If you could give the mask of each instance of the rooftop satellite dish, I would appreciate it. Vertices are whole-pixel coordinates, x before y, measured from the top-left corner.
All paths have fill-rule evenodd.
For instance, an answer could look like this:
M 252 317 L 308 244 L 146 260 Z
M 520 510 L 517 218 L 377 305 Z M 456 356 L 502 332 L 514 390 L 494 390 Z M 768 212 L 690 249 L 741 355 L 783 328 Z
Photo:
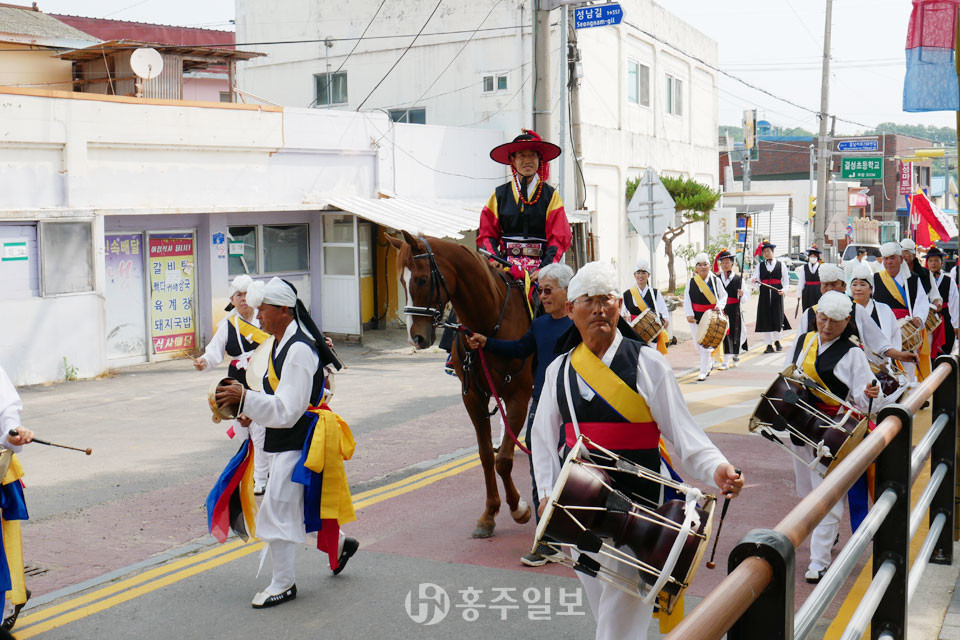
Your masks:
M 138 48 L 131 54 L 130 65 L 132 70 L 141 80 L 150 80 L 159 76 L 163 69 L 163 62 L 161 54 L 155 49 L 151 48 Z

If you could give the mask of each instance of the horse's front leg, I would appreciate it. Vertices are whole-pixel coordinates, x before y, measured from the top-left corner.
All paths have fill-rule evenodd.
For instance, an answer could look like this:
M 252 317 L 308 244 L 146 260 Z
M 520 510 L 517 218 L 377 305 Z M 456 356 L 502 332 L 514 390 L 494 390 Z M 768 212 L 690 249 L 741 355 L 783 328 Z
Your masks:
M 495 461 L 490 432 L 490 420 L 487 411 L 486 399 L 479 396 L 475 390 L 471 390 L 463 399 L 465 407 L 475 428 L 481 465 L 483 470 L 486 493 L 486 503 L 484 512 L 478 520 L 476 527 L 472 535 L 476 538 L 487 538 L 494 535 L 495 523 L 495 517 L 499 511 L 501 503 L 494 471 Z
M 515 445 L 509 434 L 505 434 L 496 458 L 496 469 L 501 478 L 511 515 L 516 522 L 523 524 L 530 520 L 532 513 L 530 506 L 520 498 L 519 493 L 512 479 L 512 471 L 514 459 Z M 515 395 L 506 401 L 507 420 L 510 431 L 516 436 L 521 432 L 526 417 L 528 397 L 519 398 Z

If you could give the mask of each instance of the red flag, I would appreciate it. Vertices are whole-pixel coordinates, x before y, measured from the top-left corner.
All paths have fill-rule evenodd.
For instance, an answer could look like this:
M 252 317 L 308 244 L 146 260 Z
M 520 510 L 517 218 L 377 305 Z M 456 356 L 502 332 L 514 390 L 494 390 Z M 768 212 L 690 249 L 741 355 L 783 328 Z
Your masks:
M 919 214 L 921 221 L 920 227 L 922 229 L 924 221 L 940 238 L 947 239 L 956 234 L 949 231 L 944 225 L 944 220 L 940 219 L 942 215 L 939 211 L 930 201 L 923 192 L 918 192 L 912 197 L 911 211 Z

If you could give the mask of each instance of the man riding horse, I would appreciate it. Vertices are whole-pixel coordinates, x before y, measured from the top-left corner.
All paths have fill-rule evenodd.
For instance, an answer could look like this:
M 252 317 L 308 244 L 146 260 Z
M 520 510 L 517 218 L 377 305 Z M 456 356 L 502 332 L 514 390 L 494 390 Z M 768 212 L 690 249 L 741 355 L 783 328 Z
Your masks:
M 545 182 L 549 173 L 549 161 L 559 157 L 561 149 L 556 145 L 543 141 L 537 133 L 526 129 L 511 142 L 497 146 L 489 153 L 493 161 L 511 166 L 512 180 L 497 187 L 482 211 L 477 238 L 477 247 L 512 263 L 511 274 L 515 279 L 523 280 L 525 271 L 535 280 L 539 269 L 549 264 L 559 262 L 571 243 L 572 235 L 561 198 L 556 189 Z

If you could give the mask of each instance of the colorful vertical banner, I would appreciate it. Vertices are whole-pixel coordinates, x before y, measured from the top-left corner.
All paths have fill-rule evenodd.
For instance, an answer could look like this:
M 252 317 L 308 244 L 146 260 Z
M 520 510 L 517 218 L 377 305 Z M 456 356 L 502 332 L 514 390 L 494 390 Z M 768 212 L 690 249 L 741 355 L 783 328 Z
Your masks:
M 959 0 L 913 0 L 913 7 L 908 27 L 906 46 L 906 70 L 903 93 L 903 110 L 909 112 L 919 112 L 943 110 L 954 111 L 960 110 L 957 73 L 954 63 L 957 22 Z
M 196 326 L 194 308 L 195 279 L 194 274 L 194 233 L 163 233 L 150 235 L 148 240 L 149 254 L 148 268 L 150 275 L 151 293 L 150 312 L 153 349 L 156 354 L 193 350 L 196 345 Z

